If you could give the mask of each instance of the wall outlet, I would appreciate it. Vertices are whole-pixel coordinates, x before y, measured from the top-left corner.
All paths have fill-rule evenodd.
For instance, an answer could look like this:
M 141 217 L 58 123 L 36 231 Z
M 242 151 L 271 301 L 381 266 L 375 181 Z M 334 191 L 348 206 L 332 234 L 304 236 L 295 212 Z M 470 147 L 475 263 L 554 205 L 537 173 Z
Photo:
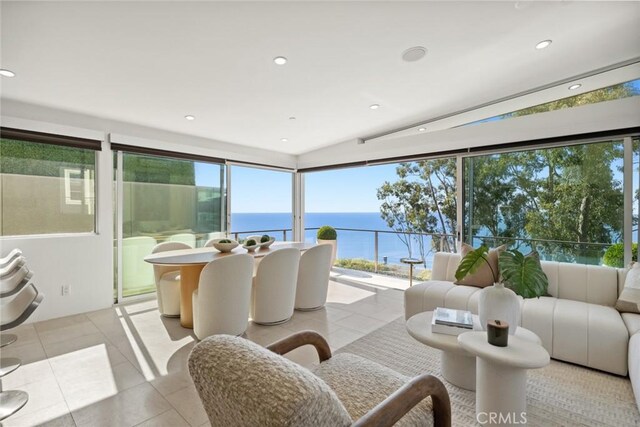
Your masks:
M 68 296 L 70 292 L 70 285 L 62 285 L 61 290 L 61 295 L 64 296 Z

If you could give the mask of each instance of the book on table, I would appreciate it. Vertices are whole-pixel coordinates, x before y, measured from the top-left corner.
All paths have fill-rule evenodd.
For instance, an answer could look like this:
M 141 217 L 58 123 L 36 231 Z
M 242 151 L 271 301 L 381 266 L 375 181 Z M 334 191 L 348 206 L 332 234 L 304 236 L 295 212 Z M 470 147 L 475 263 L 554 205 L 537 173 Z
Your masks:
M 431 331 L 435 333 L 439 333 L 451 335 L 458 335 L 465 332 L 473 330 L 473 317 L 470 311 L 450 309 L 438 307 L 434 312 L 432 319 Z

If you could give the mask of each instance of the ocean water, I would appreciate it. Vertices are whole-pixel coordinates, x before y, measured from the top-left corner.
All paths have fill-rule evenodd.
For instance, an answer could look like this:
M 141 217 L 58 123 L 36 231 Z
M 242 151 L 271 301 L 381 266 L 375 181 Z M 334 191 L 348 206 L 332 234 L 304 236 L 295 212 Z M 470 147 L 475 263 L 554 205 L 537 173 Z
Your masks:
M 345 228 L 361 230 L 380 230 L 378 241 L 378 257 L 380 263 L 384 263 L 386 258 L 387 264 L 400 264 L 400 258 L 409 256 L 407 247 L 402 242 L 397 234 L 393 232 L 381 218 L 379 213 L 305 213 L 305 228 L 318 228 L 324 225 L 329 225 L 335 228 Z M 292 226 L 291 213 L 234 213 L 232 217 L 232 232 L 240 232 L 239 237 L 244 237 L 248 234 L 242 231 L 257 231 L 281 229 L 291 230 Z M 352 231 L 338 230 L 338 258 L 362 258 L 374 261 L 375 256 L 375 239 L 373 231 Z M 316 230 L 306 230 L 305 235 L 305 241 L 315 242 Z M 412 246 L 412 256 L 419 257 L 419 253 L 416 242 Z M 280 240 L 284 239 L 283 232 L 268 232 Z M 433 251 L 425 257 L 427 266 L 431 266 Z M 424 237 L 425 248 L 432 248 L 430 237 Z M 292 239 L 291 231 L 287 231 L 287 240 Z

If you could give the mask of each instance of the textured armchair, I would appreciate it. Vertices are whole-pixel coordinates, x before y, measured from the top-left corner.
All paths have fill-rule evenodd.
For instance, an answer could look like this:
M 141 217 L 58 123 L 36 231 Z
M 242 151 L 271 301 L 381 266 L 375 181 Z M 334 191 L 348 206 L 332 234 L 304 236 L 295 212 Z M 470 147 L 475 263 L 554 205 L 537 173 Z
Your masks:
M 426 374 L 411 379 L 378 364 L 352 354 L 339 354 L 333 357 L 326 341 L 317 332 L 303 331 L 279 341 L 265 348 L 243 338 L 226 335 L 211 336 L 195 346 L 189 357 L 189 370 L 212 426 L 286 426 L 295 427 L 320 426 L 324 427 L 343 426 L 371 427 L 398 426 L 451 426 L 451 418 L 449 397 L 445 387 L 437 378 Z M 318 351 L 320 365 L 312 372 L 280 355 L 307 344 L 313 345 Z

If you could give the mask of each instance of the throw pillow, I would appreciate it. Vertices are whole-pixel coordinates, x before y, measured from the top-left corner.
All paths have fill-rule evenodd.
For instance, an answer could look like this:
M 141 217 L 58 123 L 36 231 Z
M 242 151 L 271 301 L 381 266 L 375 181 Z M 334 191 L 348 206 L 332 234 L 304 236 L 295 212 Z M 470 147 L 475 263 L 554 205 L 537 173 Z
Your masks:
M 499 253 L 507 249 L 507 245 L 503 245 L 496 248 L 490 249 L 487 256 L 488 261 L 491 266 L 491 268 L 485 262 L 480 266 L 475 273 L 468 275 L 462 280 L 453 283 L 457 285 L 463 285 L 479 287 L 484 288 L 482 287 L 492 286 L 495 280 L 492 272 L 492 268 L 499 275 L 498 264 Z M 470 245 L 463 243 L 461 247 L 461 257 L 463 258 L 470 252 L 475 249 Z
M 615 306 L 616 309 L 621 312 L 640 313 L 640 263 L 635 262 L 627 274 L 623 290 L 619 297 Z

